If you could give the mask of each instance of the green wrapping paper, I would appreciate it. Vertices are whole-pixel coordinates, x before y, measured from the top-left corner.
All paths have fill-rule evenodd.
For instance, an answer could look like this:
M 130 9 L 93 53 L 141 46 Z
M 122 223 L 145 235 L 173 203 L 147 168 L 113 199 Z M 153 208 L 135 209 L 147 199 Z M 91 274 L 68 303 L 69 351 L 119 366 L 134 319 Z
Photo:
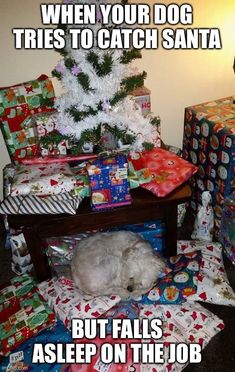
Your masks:
M 43 330 L 53 325 L 55 321 L 55 316 L 37 290 L 35 281 L 28 275 L 22 275 L 24 276 L 14 278 L 9 286 L 0 291 L 0 355 L 5 356 L 7 355 L 18 346 L 27 339 L 34 336 Z

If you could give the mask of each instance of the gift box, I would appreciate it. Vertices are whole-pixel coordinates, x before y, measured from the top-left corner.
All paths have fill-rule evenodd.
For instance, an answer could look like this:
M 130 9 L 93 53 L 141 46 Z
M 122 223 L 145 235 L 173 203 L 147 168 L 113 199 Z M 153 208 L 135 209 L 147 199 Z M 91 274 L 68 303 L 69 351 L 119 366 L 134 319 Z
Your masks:
M 151 91 L 147 88 L 144 86 L 134 90 L 132 93 L 132 98 L 135 102 L 136 105 L 140 110 L 143 116 L 146 116 L 151 113 L 151 104 L 150 95 Z
M 67 155 L 67 142 L 60 134 L 57 130 L 57 111 L 53 112 L 41 113 L 32 116 L 36 129 L 40 145 L 40 153 L 42 157 L 46 156 L 50 156 Z
M 27 246 L 23 233 L 19 231 L 17 232 L 10 230 L 9 238 L 12 255 L 11 267 L 12 271 L 19 275 L 31 272 L 33 268 L 33 264 L 32 263 L 30 254 L 28 250 Z
M 63 277 L 59 278 L 53 278 L 38 284 L 39 291 L 50 307 L 55 312 L 57 317 L 61 320 L 68 329 L 70 329 L 72 319 L 99 318 L 104 313 L 114 306 L 120 301 L 120 297 L 116 295 L 100 296 L 94 298 L 84 293 L 76 286 L 72 280 Z
M 37 131 L 32 116 L 38 113 L 55 111 L 52 108 L 55 95 L 53 85 L 50 79 L 46 75 L 42 75 L 37 79 L 11 86 L 0 88 L 0 125 L 2 132 L 11 160 L 17 163 L 19 160 L 27 156 L 39 156 L 39 148 Z
M 55 321 L 55 315 L 49 308 L 41 296 L 37 291 L 37 288 L 33 279 L 27 275 L 23 275 L 22 277 L 11 279 L 11 284 L 0 292 L 1 315 L 0 319 L 0 355 L 7 355 L 24 341 L 29 338 L 34 336 L 40 331 L 53 325 Z
M 140 363 L 133 363 L 133 353 L 130 345 L 136 343 L 140 344 L 142 340 L 138 339 L 120 339 L 122 338 L 115 339 L 109 334 L 105 339 L 101 339 L 98 337 L 92 340 L 92 342 L 92 343 L 96 345 L 98 349 L 96 355 L 93 356 L 90 364 L 71 364 L 68 369 L 69 372 L 95 372 L 93 371 L 102 372 L 126 372 L 130 371 L 136 372 L 140 372 Z M 120 344 L 126 344 L 126 363 L 103 363 L 100 356 L 100 349 L 105 342 L 111 345 Z M 83 344 L 90 343 L 91 344 L 91 340 L 85 338 L 83 339 L 75 340 L 75 342 Z
M 63 365 L 56 362 L 52 363 L 33 364 L 32 361 L 34 346 L 36 344 L 41 344 L 44 346 L 49 343 L 52 343 L 56 345 L 60 343 L 72 343 L 72 339 L 69 331 L 66 329 L 61 321 L 57 320 L 51 329 L 47 329 L 43 331 L 34 337 L 26 341 L 22 344 L 16 349 L 7 357 L 3 359 L 2 363 L 0 363 L 0 367 L 2 370 L 15 371 L 24 371 L 37 371 L 39 370 L 45 372 L 57 372 L 62 370 Z
M 119 230 L 131 231 L 140 235 L 141 237 L 149 242 L 155 251 L 162 252 L 164 248 L 165 242 L 165 226 L 164 222 L 160 221 L 156 220 L 158 221 L 150 221 L 142 223 L 125 225 L 113 228 L 112 231 L 121 231 Z
M 226 255 L 230 259 L 233 264 L 235 264 L 235 195 L 230 195 L 230 196 L 226 198 L 224 202 L 222 215 L 220 231 L 219 236 L 219 240 L 222 244 L 225 250 Z
M 211 192 L 215 219 L 215 236 L 217 239 L 220 225 L 224 198 L 235 191 L 235 106 L 233 103 L 234 97 L 230 97 L 186 108 L 185 115 L 183 149 L 183 157 L 199 167 L 198 173 L 191 179 L 191 183 L 193 191 L 191 206 L 196 211 L 199 203 L 201 203 L 201 195 L 203 191 L 207 190 Z
M 99 158 L 95 160 L 87 166 L 88 173 L 91 192 L 91 205 L 93 210 L 100 210 L 110 208 L 119 207 L 131 204 L 131 197 L 129 193 L 128 170 L 128 164 L 126 156 L 122 155 L 118 155 L 110 158 Z

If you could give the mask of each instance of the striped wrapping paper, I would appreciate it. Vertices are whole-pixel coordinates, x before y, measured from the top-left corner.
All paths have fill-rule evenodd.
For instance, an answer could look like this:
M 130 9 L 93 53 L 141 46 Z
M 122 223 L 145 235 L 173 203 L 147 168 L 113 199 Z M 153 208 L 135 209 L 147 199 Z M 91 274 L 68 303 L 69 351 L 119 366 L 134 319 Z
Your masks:
M 78 195 L 73 197 L 69 192 L 65 192 L 57 195 L 52 195 L 45 197 L 41 197 L 34 195 L 30 194 L 25 196 L 18 196 L 14 197 L 10 196 L 7 196 L 0 205 L 0 213 L 5 215 L 12 214 L 64 214 L 75 214 L 80 204 L 82 197 Z

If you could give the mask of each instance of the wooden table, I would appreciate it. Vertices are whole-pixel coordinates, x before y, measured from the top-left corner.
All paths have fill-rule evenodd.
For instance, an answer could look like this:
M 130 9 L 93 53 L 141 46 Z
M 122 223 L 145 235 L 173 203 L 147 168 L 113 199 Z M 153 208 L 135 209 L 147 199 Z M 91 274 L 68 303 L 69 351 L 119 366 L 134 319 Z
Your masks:
M 10 227 L 15 228 L 23 227 L 23 231 L 31 256 L 37 278 L 42 281 L 50 277 L 50 270 L 47 259 L 42 250 L 42 240 L 48 237 L 74 234 L 95 229 L 104 229 L 120 225 L 134 223 L 139 223 L 147 221 L 160 219 L 165 221 L 165 247 L 164 256 L 170 256 L 176 254 L 177 234 L 177 205 L 184 202 L 188 201 L 191 195 L 191 189 L 187 184 L 180 187 L 165 198 L 158 198 L 148 191 L 140 188 L 131 190 L 131 195 L 134 202 L 129 206 L 98 212 L 92 211 L 89 204 L 90 200 L 88 198 L 84 199 L 79 207 L 76 215 L 9 215 L 8 220 Z

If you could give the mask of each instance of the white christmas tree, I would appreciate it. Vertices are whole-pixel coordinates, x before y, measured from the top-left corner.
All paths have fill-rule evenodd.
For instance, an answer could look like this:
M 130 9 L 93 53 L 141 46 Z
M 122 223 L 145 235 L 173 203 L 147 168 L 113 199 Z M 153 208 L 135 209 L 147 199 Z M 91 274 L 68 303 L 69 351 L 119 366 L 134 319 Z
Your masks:
M 130 144 L 131 149 L 140 150 L 160 145 L 156 124 L 160 123 L 158 118 L 144 118 L 129 95 L 136 88 L 143 86 L 146 73 L 140 73 L 129 64 L 136 58 L 142 58 L 139 50 L 132 49 L 124 50 L 115 49 L 103 50 L 98 48 L 95 37 L 94 47 L 89 50 L 71 48 L 71 36 L 68 29 L 75 27 L 78 29 L 79 25 L 62 25 L 66 32 L 66 45 L 64 49 L 58 51 L 63 57 L 52 72 L 62 83 L 64 93 L 56 100 L 55 105 L 58 111 L 57 127 L 61 135 L 66 136 L 78 143 L 79 152 L 83 149 L 85 144 L 91 143 L 97 151 L 102 151 L 103 137 L 104 130 L 111 133 L 119 143 Z M 102 18 L 99 5 L 105 1 L 92 1 L 88 4 L 96 4 L 96 24 L 89 26 L 96 36 L 99 29 L 107 26 L 102 26 Z M 89 2 L 81 0 L 64 0 L 64 3 L 86 4 Z M 128 3 L 125 1 L 109 1 L 110 4 L 121 3 Z M 109 23 L 108 28 L 118 27 Z

